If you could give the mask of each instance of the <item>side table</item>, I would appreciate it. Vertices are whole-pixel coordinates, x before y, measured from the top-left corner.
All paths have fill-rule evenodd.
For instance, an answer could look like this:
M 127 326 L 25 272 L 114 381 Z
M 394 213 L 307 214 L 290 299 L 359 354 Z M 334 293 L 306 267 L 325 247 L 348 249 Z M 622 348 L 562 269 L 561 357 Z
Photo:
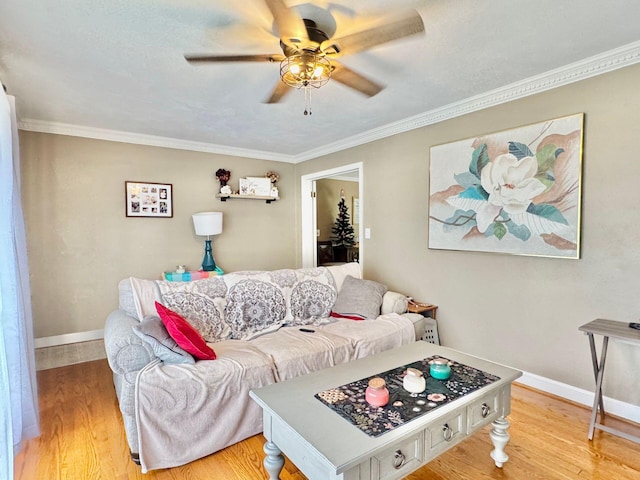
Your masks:
M 596 421 L 599 410 L 602 419 L 605 415 L 602 390 L 604 371 L 607 353 L 609 338 L 612 338 L 635 344 L 640 346 L 640 331 L 631 328 L 624 322 L 601 319 L 597 319 L 579 327 L 579 330 L 588 335 L 591 353 L 593 370 L 596 384 L 594 396 L 594 402 L 592 410 L 588 436 L 589 440 L 593 440 L 594 430 L 597 429 L 622 437 L 635 442 L 640 443 L 640 437 L 632 435 L 604 425 Z M 594 337 L 594 335 L 601 335 L 603 338 L 601 355 L 598 361 Z
M 410 300 L 408 306 L 407 311 L 410 313 L 415 313 L 423 315 L 425 318 L 425 331 L 423 336 L 421 339 L 433 344 L 440 345 L 437 325 L 436 314 L 438 306 L 433 304 L 421 303 Z

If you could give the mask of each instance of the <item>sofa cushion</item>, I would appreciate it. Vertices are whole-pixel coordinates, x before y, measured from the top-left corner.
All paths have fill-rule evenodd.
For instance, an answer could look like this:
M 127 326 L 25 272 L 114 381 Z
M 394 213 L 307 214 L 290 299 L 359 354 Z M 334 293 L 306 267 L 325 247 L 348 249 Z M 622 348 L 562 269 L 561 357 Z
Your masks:
M 335 335 L 350 339 L 354 349 L 354 358 L 361 358 L 404 345 L 408 344 L 416 340 L 414 327 L 411 320 L 397 314 L 380 315 L 374 322 L 370 320 L 357 322 L 349 320 L 338 320 L 329 324 L 317 327 L 317 332 Z
M 362 278 L 361 267 L 359 263 L 355 262 L 348 263 L 339 265 L 334 265 L 326 267 L 333 279 L 338 292 L 341 290 L 343 282 L 347 276 L 351 276 L 355 278 Z
M 151 346 L 156 356 L 162 360 L 165 364 L 183 364 L 181 363 L 191 364 L 195 363 L 193 357 L 187 352 L 180 347 L 177 343 L 169 334 L 161 319 L 157 316 L 148 315 L 143 321 L 132 327 L 135 334 Z
M 350 361 L 354 358 L 354 349 L 351 340 L 314 327 L 312 332 L 301 331 L 299 327 L 284 327 L 276 332 L 270 333 L 251 341 L 251 345 L 260 350 L 271 357 L 276 368 L 278 381 L 282 381 L 325 368 Z
M 223 276 L 215 276 L 210 278 L 186 282 L 155 281 L 162 297 L 162 303 L 185 318 L 207 342 L 218 342 L 230 337 L 231 331 L 224 318 L 224 314 L 228 289 Z
M 156 281 L 130 277 L 128 280 L 129 285 L 122 285 L 122 288 L 119 288 L 120 300 L 120 305 L 125 311 L 129 311 L 130 305 L 127 296 L 131 295 L 135 312 L 135 316 L 139 321 L 143 321 L 145 316 L 150 314 L 152 315 L 156 313 L 155 304 L 156 301 L 161 301 L 161 294 Z
M 290 325 L 303 325 L 320 322 L 328 317 L 337 297 L 336 289 L 332 285 L 324 284 L 315 280 L 306 280 L 297 283 L 292 290 L 290 299 L 292 319 L 287 322 Z
M 359 279 L 353 277 L 349 275 L 345 278 L 337 297 L 336 302 L 332 309 L 335 312 L 342 315 L 359 315 L 368 318 L 375 319 L 380 313 L 383 296 L 387 290 L 386 286 L 375 281 Z
M 237 309 L 253 302 L 263 303 L 263 308 L 271 314 L 276 314 L 272 321 L 263 323 L 262 327 L 246 335 L 238 336 L 238 332 L 234 332 L 231 338 L 238 338 L 249 339 L 255 336 L 277 329 L 283 324 L 296 325 L 313 323 L 319 319 L 327 317 L 338 293 L 334 278 L 326 267 L 318 268 L 290 269 L 284 269 L 272 271 L 252 271 L 234 272 L 224 276 L 224 280 L 230 292 L 236 290 L 238 285 L 242 285 L 242 298 L 235 298 L 233 305 L 227 304 L 226 315 L 232 314 L 231 322 L 239 322 L 239 315 Z M 263 291 L 270 290 L 269 301 L 265 303 L 252 297 L 248 288 L 248 280 L 256 287 L 252 290 L 261 296 Z M 282 306 L 284 304 L 284 317 L 281 318 Z
M 216 360 L 216 353 L 206 343 L 196 330 L 183 318 L 179 315 L 156 301 L 156 308 L 159 315 L 168 332 L 178 345 L 198 359 L 203 360 Z
M 225 317 L 230 329 L 230 338 L 248 340 L 258 335 L 280 328 L 284 322 L 287 309 L 285 298 L 280 289 L 275 284 L 252 278 L 246 278 L 230 287 L 227 297 L 227 305 L 225 311 Z

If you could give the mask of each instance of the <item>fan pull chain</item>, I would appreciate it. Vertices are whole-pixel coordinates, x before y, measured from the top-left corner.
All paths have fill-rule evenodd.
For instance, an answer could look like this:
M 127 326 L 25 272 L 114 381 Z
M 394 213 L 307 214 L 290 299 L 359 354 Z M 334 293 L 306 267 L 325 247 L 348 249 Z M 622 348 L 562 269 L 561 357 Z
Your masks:
M 311 88 L 309 87 L 304 87 L 305 101 L 305 106 L 304 115 L 310 115 L 312 114 L 311 105 Z

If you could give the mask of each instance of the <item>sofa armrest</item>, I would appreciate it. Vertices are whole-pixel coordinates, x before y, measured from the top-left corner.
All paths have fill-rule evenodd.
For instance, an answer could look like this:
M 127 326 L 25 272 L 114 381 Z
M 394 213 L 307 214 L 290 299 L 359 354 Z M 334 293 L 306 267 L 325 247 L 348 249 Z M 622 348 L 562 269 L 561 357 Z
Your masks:
M 407 311 L 408 304 L 408 300 L 406 296 L 400 293 L 391 291 L 387 291 L 384 295 L 381 307 L 381 314 L 388 314 L 393 313 L 402 314 Z
M 415 341 L 422 340 L 425 335 L 426 323 L 426 319 L 422 315 L 413 313 L 405 313 L 401 315 L 409 320 L 413 323 L 415 335 Z
M 137 372 L 156 358 L 151 346 L 135 335 L 132 329 L 133 326 L 139 323 L 138 320 L 132 317 L 122 310 L 115 310 L 108 317 L 105 324 L 104 336 L 105 348 L 109 365 L 113 372 L 124 377 L 127 381 L 131 381 L 128 374 Z

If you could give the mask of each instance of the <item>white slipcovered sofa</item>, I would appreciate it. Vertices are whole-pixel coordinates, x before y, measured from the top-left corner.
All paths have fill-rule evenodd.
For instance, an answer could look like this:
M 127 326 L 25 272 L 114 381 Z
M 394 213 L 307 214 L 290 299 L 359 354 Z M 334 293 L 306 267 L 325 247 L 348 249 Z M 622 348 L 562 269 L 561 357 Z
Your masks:
M 361 279 L 360 265 L 352 263 L 337 266 L 290 270 L 238 272 L 191 282 L 175 282 L 129 278 L 119 282 L 119 309 L 110 314 L 105 323 L 105 345 L 132 458 L 141 464 L 142 472 L 186 464 L 261 432 L 262 412 L 248 395 L 250 390 L 414 342 L 424 331 L 423 316 L 406 313 L 406 296 L 388 291 L 382 284 Z M 179 314 L 196 329 L 215 353 L 216 360 L 197 360 L 160 334 L 142 330 L 145 325 L 158 325 L 155 308 L 156 301 Z

